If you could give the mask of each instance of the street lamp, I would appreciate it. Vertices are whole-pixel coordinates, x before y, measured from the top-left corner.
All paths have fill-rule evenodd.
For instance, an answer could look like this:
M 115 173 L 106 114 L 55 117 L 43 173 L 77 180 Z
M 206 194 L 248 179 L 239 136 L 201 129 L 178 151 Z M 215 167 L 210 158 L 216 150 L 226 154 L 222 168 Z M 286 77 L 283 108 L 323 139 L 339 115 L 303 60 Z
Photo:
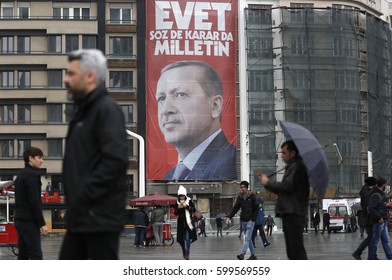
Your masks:
M 127 134 L 130 136 L 139 140 L 139 186 L 138 191 L 139 197 L 145 196 L 145 142 L 143 137 L 129 130 L 126 130 Z

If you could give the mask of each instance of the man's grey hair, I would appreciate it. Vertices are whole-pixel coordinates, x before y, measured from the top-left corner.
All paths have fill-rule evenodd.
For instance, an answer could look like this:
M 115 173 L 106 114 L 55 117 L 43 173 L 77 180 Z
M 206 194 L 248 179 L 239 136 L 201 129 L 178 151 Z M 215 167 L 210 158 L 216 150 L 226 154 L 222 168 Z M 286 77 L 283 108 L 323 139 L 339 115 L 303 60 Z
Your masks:
M 203 69 L 203 80 L 199 81 L 200 84 L 206 94 L 211 97 L 217 95 L 223 96 L 223 88 L 221 79 L 219 75 L 214 68 L 213 68 L 208 64 L 202 61 L 190 60 L 186 60 L 182 61 L 178 61 L 170 64 L 164 67 L 161 71 L 161 76 L 165 72 L 172 69 L 182 67 L 190 66 L 194 66 L 199 67 Z
M 102 84 L 104 83 L 107 71 L 107 61 L 104 55 L 101 50 L 95 49 L 81 49 L 70 52 L 68 56 L 68 62 L 71 62 L 75 60 L 79 60 L 81 69 L 92 71 L 92 72 L 96 73 L 96 80 L 97 84 Z

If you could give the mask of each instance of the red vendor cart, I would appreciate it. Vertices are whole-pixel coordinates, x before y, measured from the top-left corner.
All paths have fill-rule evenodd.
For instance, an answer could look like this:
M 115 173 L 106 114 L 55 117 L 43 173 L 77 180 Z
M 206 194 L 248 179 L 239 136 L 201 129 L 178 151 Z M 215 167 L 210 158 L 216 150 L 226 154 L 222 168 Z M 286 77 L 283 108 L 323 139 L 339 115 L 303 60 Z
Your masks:
M 5 221 L 0 221 L 0 247 L 6 247 L 10 249 L 16 255 L 18 255 L 18 238 L 16 229 L 14 223 L 10 221 L 9 208 L 9 203 L 10 197 L 14 197 L 14 192 L 12 188 L 13 184 L 13 181 L 8 181 L 4 182 L 0 182 L 0 198 L 6 200 L 6 217 Z

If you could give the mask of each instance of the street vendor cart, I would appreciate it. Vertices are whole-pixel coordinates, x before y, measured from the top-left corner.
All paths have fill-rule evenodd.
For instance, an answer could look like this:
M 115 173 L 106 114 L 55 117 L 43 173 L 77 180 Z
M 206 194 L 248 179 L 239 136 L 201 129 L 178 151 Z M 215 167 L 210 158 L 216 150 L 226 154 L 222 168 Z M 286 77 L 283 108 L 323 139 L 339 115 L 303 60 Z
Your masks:
M 8 248 L 16 255 L 18 255 L 18 238 L 17 233 L 14 222 L 10 222 L 10 215 L 9 202 L 11 197 L 14 197 L 14 191 L 12 187 L 13 185 L 13 181 L 7 181 L 3 182 L 0 182 L 0 198 L 6 200 L 6 217 L 5 221 L 0 221 L 0 247 L 4 247 Z

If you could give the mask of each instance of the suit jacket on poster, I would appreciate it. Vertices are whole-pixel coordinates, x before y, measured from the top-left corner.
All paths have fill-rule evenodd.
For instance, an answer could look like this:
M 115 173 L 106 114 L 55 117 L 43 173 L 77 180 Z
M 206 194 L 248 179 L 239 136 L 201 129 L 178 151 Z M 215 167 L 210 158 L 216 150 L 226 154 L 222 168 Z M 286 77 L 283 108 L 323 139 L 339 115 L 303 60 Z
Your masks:
M 193 168 L 185 179 L 186 180 L 212 180 L 233 179 L 237 179 L 236 166 L 236 149 L 233 145 L 229 143 L 226 137 L 223 132 L 220 132 L 210 144 L 202 154 L 197 162 Z M 173 179 L 173 175 L 176 168 L 176 166 L 165 175 L 164 179 L 169 180 Z

